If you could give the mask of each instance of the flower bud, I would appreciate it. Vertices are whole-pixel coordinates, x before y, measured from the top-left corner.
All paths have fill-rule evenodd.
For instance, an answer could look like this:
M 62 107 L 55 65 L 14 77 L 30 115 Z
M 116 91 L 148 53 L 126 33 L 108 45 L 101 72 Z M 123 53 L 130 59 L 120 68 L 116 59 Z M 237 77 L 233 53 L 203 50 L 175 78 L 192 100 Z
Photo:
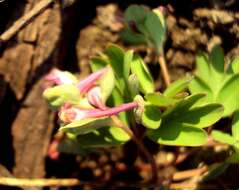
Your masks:
M 58 69 L 55 68 L 51 70 L 49 74 L 45 76 L 45 80 L 49 82 L 53 85 L 70 84 L 75 84 L 77 83 L 77 79 L 74 75 L 69 72 L 65 71 L 62 71 Z

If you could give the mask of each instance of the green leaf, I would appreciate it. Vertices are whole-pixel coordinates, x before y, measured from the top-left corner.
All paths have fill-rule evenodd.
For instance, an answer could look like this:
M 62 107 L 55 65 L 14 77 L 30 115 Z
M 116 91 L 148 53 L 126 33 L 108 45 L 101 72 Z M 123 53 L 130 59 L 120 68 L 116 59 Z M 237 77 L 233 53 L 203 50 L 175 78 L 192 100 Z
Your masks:
M 239 111 L 236 111 L 233 116 L 232 127 L 232 135 L 235 140 L 239 141 Z
M 182 114 L 184 114 L 190 110 L 191 109 L 198 106 L 198 104 L 201 105 L 200 101 L 205 97 L 205 94 L 195 94 L 191 95 L 180 101 L 173 107 L 165 112 L 164 113 L 165 116 L 170 115 L 176 116 L 177 117 Z
M 120 34 L 121 37 L 124 42 L 125 40 L 125 42 L 133 45 L 146 44 L 147 40 L 146 40 L 144 35 L 139 33 L 134 32 L 128 28 L 125 28 Z
M 189 84 L 192 80 L 192 79 L 191 75 L 190 77 L 186 77 L 182 79 L 177 80 L 171 84 L 170 85 L 164 92 L 163 95 L 167 97 L 173 97 L 187 88 Z
M 101 89 L 102 95 L 102 97 L 105 102 L 111 94 L 115 86 L 115 80 L 114 73 L 111 67 L 110 68 L 109 66 L 107 71 L 101 79 L 100 78 L 99 85 Z
M 214 70 L 216 71 L 219 76 L 224 73 L 224 54 L 222 49 L 219 45 L 215 45 L 217 46 L 214 46 L 210 54 L 210 58 L 209 58 L 211 62 L 213 69 Z M 222 77 L 218 77 L 220 78 Z
M 232 62 L 231 64 L 233 73 L 235 74 L 239 73 L 239 57 L 236 57 Z
M 239 103 L 238 99 L 239 95 L 239 74 L 235 74 L 237 75 L 232 76 L 223 86 L 220 91 L 216 101 L 222 103 L 225 109 L 224 113 L 224 117 L 231 115 L 235 110 L 239 108 Z
M 152 93 L 146 94 L 145 99 L 151 103 L 152 104 L 156 106 L 162 107 L 166 107 L 174 105 L 177 101 L 178 103 L 178 100 L 171 98 L 169 98 L 158 92 L 154 93 Z
M 58 108 L 67 102 L 68 103 L 75 105 L 76 105 L 80 102 L 81 98 L 80 92 L 78 88 L 74 85 L 68 84 L 62 84 L 64 85 L 60 85 L 50 88 L 46 89 L 43 93 L 43 97 L 46 99 L 49 104 L 53 109 L 57 109 Z
M 238 164 L 239 162 L 239 153 L 235 153 L 237 152 L 234 153 L 227 158 L 226 162 L 233 164 Z
M 142 120 L 142 123 L 145 127 L 153 129 L 157 129 L 160 125 L 161 121 L 161 113 L 158 107 L 151 105 L 148 105 L 144 106 L 144 109 L 141 120 Z
M 129 6 L 126 10 L 124 14 L 124 17 L 127 23 L 128 22 L 135 21 L 136 24 L 144 24 L 144 23 L 147 13 L 148 9 L 147 11 L 146 7 L 137 5 L 133 5 Z
M 210 81 L 210 70 L 209 61 L 207 55 L 203 53 L 201 53 L 196 56 L 196 66 L 197 70 L 196 71 L 196 75 L 200 77 L 202 80 L 207 82 Z
M 219 141 L 217 142 L 225 143 L 230 145 L 234 145 L 236 142 L 236 140 L 230 135 L 226 133 L 224 133 L 218 130 L 213 130 L 211 134 L 214 140 Z
M 211 85 L 211 89 L 217 93 L 221 85 L 221 81 L 223 80 L 224 76 L 224 54 L 222 48 L 220 46 L 216 45 L 212 50 L 210 54 L 210 55 L 209 59 L 211 64 L 210 65 L 211 71 L 209 76 L 210 76 Z
M 158 129 L 154 130 L 150 130 L 147 134 L 148 137 L 152 140 L 160 144 L 168 145 L 183 146 L 199 146 L 205 144 L 207 141 L 207 136 L 204 130 L 195 127 L 187 126 L 181 123 L 169 122 L 171 123 L 165 123 L 162 121 L 161 125 Z
M 105 54 L 109 57 L 110 63 L 116 75 L 120 78 L 122 78 L 124 75 L 124 50 L 119 47 L 119 46 L 112 44 L 105 50 Z
M 161 51 L 163 45 L 165 34 L 165 28 L 163 27 L 163 23 L 161 23 L 161 21 L 159 17 L 158 17 L 156 13 L 152 12 L 148 12 L 146 16 L 145 27 L 147 28 L 149 35 L 149 37 L 154 45 L 158 54 L 162 52 Z
M 206 96 L 205 101 L 209 102 L 213 102 L 213 93 L 208 85 L 200 78 L 196 76 L 194 78 L 189 85 L 189 89 L 192 94 L 200 93 L 204 93 L 207 94 L 207 98 Z
M 163 115 L 164 123 L 169 123 L 173 122 L 182 123 L 185 125 L 190 126 L 201 128 L 207 127 L 211 125 L 217 121 L 222 117 L 223 113 L 223 107 L 219 104 L 213 103 L 215 104 L 207 104 L 201 105 L 200 103 L 201 99 L 205 96 L 202 94 L 196 94 L 188 97 L 183 100 L 182 100 L 173 107 L 167 110 Z
M 223 113 L 223 109 L 222 105 L 214 103 L 215 104 L 209 104 L 198 107 L 195 107 L 189 110 L 184 112 L 184 114 L 180 114 L 180 117 L 178 113 L 177 114 L 177 109 L 175 110 L 176 114 L 177 115 L 170 115 L 169 119 L 174 119 L 179 122 L 196 127 L 201 128 L 207 127 L 213 124 L 219 120 L 222 117 Z
M 105 67 L 105 65 L 106 67 L 108 63 L 107 60 L 106 60 L 102 58 L 97 58 L 99 57 L 91 59 L 90 65 L 93 72 L 95 72 Z
M 111 127 L 107 126 L 102 128 L 101 128 L 90 133 L 84 134 L 85 135 L 80 135 L 77 137 L 77 141 L 81 147 L 87 148 L 93 148 L 108 147 L 113 146 L 120 145 L 126 142 L 129 138 L 127 135 L 127 138 L 122 138 L 122 136 L 119 136 L 121 137 L 117 139 L 117 135 L 120 135 L 111 129 L 114 127 Z
M 126 80 L 129 76 L 130 72 L 131 61 L 132 62 L 134 54 L 132 50 L 128 51 L 127 51 L 124 56 L 124 76 Z
M 128 141 L 130 138 L 127 133 L 123 130 L 117 127 L 111 126 L 109 129 L 109 131 L 115 139 L 119 141 L 124 142 Z
M 131 74 L 129 77 L 128 82 L 129 92 L 130 90 L 131 96 L 132 98 L 139 94 L 139 81 L 136 75 L 135 74 Z
M 140 90 L 145 94 L 154 92 L 154 82 L 152 77 L 149 71 L 144 62 L 140 57 L 136 55 L 131 63 L 131 72 L 136 75 L 139 81 L 140 86 Z
M 104 118 L 89 118 L 76 121 L 75 121 L 60 128 L 60 130 L 65 132 L 75 134 L 75 135 L 86 134 L 91 132 L 99 128 L 111 125 L 112 123 L 112 122 L 111 118 L 107 117 L 102 117 Z

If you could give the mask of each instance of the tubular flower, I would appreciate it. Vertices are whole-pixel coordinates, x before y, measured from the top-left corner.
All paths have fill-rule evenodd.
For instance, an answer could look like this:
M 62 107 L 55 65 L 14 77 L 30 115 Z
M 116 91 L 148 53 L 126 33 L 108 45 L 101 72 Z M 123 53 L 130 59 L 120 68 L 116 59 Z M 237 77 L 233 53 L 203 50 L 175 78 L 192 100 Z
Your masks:
M 113 115 L 115 115 L 121 112 L 136 108 L 138 107 L 138 103 L 134 102 L 130 102 L 132 103 L 127 103 L 111 108 L 104 107 L 106 108 L 103 110 L 99 109 L 95 109 L 85 110 L 75 107 L 71 106 L 68 105 L 61 109 L 59 113 L 59 118 L 65 123 L 70 123 L 79 120 L 88 118 L 92 118 L 109 117 Z

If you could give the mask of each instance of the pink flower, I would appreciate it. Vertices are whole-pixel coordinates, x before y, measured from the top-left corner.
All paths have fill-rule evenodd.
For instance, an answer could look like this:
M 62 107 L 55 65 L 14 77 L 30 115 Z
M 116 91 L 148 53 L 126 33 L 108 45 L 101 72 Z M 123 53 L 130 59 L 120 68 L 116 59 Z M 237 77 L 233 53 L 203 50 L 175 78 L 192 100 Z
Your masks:
M 51 85 L 71 84 L 75 84 L 77 81 L 75 77 L 70 73 L 66 71 L 62 71 L 58 69 L 55 68 L 53 69 L 45 76 L 45 80 L 51 83 L 53 84 Z
M 136 108 L 138 107 L 138 103 L 134 102 L 130 102 L 132 103 L 127 103 L 111 108 L 105 107 L 105 109 L 104 110 L 98 109 L 92 109 L 86 110 L 71 106 L 68 105 L 63 107 L 60 111 L 59 114 L 59 118 L 65 123 L 70 123 L 75 121 L 84 119 L 88 118 L 92 118 L 109 117 L 113 115 L 115 115 L 121 112 Z
M 84 94 L 88 92 L 89 90 L 95 86 L 97 81 L 108 71 L 108 68 L 104 68 L 100 70 L 97 70 L 99 71 L 93 73 L 84 79 L 80 81 L 77 85 L 78 88 L 82 94 Z

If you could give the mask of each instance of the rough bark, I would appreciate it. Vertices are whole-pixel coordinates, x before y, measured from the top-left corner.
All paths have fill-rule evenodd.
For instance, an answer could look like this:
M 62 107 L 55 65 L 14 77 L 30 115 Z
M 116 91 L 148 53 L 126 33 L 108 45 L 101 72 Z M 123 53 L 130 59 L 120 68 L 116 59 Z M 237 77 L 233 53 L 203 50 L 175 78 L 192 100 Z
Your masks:
M 54 5 L 46 10 L 27 26 L 19 32 L 15 39 L 8 42 L 8 46 L 0 59 L 0 74 L 2 74 L 17 98 L 22 103 L 14 121 L 12 126 L 13 144 L 15 152 L 15 166 L 13 172 L 14 176 L 19 177 L 44 177 L 44 165 L 48 144 L 50 140 L 53 126 L 52 123 L 53 117 L 48 108 L 41 95 L 43 90 L 43 84 L 42 77 L 51 67 L 57 63 L 58 45 L 59 45 L 61 28 L 61 20 L 60 7 L 56 2 Z M 35 5 L 40 1 L 34 0 L 28 0 L 21 11 L 25 14 Z M 15 20 L 20 17 L 18 15 L 14 20 Z M 28 188 L 32 190 L 36 188 Z

